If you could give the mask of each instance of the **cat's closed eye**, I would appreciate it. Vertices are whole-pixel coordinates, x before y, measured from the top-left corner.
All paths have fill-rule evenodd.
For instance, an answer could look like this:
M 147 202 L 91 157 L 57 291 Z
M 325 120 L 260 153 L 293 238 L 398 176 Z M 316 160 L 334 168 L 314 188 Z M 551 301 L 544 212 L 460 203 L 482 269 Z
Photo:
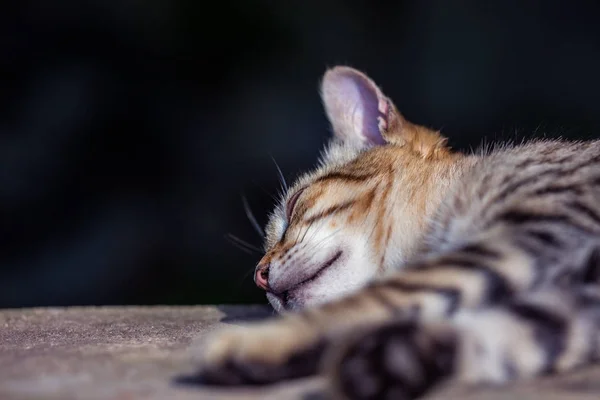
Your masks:
M 286 217 L 288 222 L 290 221 L 293 214 L 294 209 L 298 199 L 305 189 L 306 188 L 303 188 L 299 190 L 293 195 L 292 195 L 287 204 L 286 209 Z

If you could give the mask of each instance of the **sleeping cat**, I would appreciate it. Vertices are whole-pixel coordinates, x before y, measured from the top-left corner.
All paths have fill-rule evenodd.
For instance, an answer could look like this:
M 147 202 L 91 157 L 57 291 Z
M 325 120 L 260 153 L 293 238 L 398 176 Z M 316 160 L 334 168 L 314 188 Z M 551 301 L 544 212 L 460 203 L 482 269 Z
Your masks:
M 334 133 L 316 169 L 297 180 L 272 213 L 266 231 L 266 254 L 257 266 L 255 281 L 263 289 L 274 308 L 286 315 L 266 322 L 215 333 L 206 343 L 200 375 L 204 383 L 224 385 L 261 384 L 321 373 L 328 377 L 333 398 L 376 399 L 382 398 L 412 399 L 420 396 L 440 382 L 450 379 L 472 383 L 501 383 L 542 374 L 565 371 L 595 361 L 600 354 L 600 246 L 600 142 L 537 141 L 516 146 L 506 145 L 478 154 L 465 155 L 450 150 L 440 133 L 407 121 L 378 87 L 365 74 L 345 66 L 330 69 L 322 80 L 322 99 Z

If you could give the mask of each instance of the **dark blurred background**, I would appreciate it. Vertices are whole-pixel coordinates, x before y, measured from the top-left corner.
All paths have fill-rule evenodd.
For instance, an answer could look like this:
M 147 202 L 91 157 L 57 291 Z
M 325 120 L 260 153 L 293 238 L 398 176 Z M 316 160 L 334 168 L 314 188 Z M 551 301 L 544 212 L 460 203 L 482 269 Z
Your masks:
M 244 193 L 263 224 L 279 185 L 272 156 L 288 178 L 313 165 L 329 130 L 318 96 L 318 82 L 326 67 L 345 63 L 368 72 L 394 101 L 409 120 L 442 129 L 456 148 L 476 147 L 483 140 L 541 135 L 587 138 L 600 134 L 600 1 L 467 1 L 425 0 L 388 2 L 327 0 L 313 1 L 250 0 L 206 2 L 195 0 L 43 0 L 14 2 L 0 6 L 0 307 L 90 304 L 175 304 L 263 302 L 263 294 L 253 286 L 251 271 L 261 254 L 246 254 L 224 239 L 228 232 L 259 246 L 260 240 L 246 219 L 241 199 Z

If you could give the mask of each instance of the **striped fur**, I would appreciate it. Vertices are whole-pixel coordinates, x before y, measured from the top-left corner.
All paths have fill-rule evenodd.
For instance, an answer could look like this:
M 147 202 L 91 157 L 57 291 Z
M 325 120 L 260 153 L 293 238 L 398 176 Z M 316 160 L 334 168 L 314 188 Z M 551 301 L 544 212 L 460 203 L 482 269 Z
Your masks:
M 300 178 L 275 210 L 267 227 L 266 252 L 258 267 L 268 276 L 268 298 L 278 311 L 299 310 L 272 321 L 217 333 L 207 341 L 200 374 L 205 382 L 216 384 L 261 384 L 320 373 L 329 375 L 333 397 L 369 399 L 388 398 L 410 399 L 418 397 L 448 378 L 471 383 L 498 383 L 568 370 L 595 361 L 600 355 L 600 142 L 538 141 L 520 145 L 502 146 L 480 154 L 464 155 L 450 151 L 439 133 L 406 121 L 374 83 L 363 74 L 344 66 L 328 71 L 323 82 L 323 101 L 334 131 L 334 137 L 316 170 Z

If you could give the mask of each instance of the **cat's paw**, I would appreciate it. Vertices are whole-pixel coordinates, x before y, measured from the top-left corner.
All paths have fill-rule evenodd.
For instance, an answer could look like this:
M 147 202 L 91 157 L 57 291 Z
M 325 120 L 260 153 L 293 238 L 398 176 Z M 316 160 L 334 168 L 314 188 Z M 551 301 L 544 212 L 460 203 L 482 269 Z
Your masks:
M 434 335 L 412 324 L 399 323 L 383 326 L 349 337 L 347 341 L 329 354 L 326 361 L 326 372 L 331 379 L 331 390 L 334 398 L 357 399 L 389 399 L 407 400 L 417 398 L 441 381 L 451 373 L 455 350 L 455 340 L 452 334 L 437 331 Z
M 315 331 L 307 327 L 285 319 L 283 320 L 227 329 L 213 333 L 204 343 L 198 380 L 205 384 L 214 385 L 248 385 L 265 384 L 287 379 L 308 376 L 316 373 L 323 347 L 323 343 Z

